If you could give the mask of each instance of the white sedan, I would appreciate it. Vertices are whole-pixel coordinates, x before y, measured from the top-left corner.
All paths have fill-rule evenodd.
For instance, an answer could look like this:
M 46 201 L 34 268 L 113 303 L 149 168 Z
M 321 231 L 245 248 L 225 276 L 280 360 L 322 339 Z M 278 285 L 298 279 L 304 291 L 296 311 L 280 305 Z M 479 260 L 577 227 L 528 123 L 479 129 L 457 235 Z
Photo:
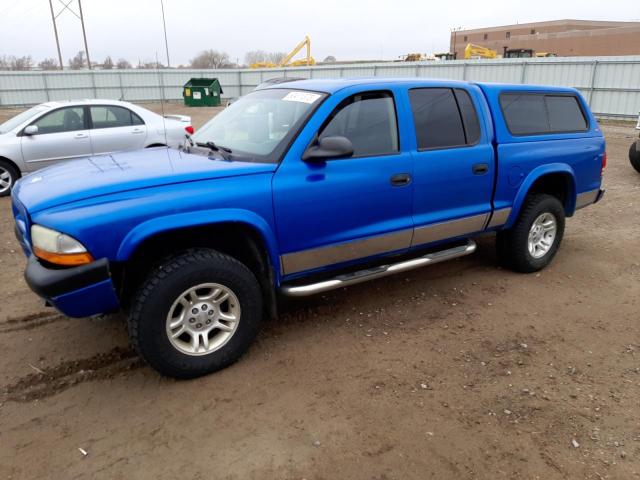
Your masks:
M 83 100 L 79 101 L 47 102 L 31 108 L 0 124 L 0 196 L 8 196 L 16 180 L 22 175 L 61 161 L 92 155 L 160 146 L 179 147 L 184 141 L 186 133 L 193 133 L 190 117 L 178 115 L 161 115 L 127 102 L 108 100 Z

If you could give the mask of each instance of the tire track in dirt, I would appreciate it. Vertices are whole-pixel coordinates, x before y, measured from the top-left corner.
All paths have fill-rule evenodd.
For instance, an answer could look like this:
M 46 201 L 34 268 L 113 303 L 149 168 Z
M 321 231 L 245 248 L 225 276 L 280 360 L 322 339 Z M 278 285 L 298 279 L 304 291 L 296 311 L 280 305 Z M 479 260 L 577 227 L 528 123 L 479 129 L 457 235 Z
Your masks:
M 55 366 L 43 369 L 41 373 L 33 373 L 20 378 L 13 383 L 2 387 L 0 395 L 6 400 L 18 402 L 27 402 L 52 396 L 76 385 L 89 381 L 110 379 L 120 373 L 139 368 L 144 364 L 131 348 L 116 347 L 107 352 L 98 354 L 88 358 L 63 362 Z
M 44 325 L 66 319 L 68 318 L 56 312 L 41 312 L 39 313 L 31 314 L 18 317 L 10 318 L 4 321 L 0 322 L 0 334 L 18 331 L 27 331 Z

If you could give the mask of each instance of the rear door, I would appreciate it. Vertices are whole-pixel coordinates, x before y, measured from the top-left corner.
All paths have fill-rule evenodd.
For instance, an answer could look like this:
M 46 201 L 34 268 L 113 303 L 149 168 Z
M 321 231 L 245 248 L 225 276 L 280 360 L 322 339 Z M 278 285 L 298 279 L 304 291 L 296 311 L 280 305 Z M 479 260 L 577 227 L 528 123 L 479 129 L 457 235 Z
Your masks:
M 29 171 L 33 171 L 63 160 L 91 155 L 91 146 L 85 108 L 81 106 L 75 106 L 56 109 L 44 115 L 30 124 L 38 127 L 38 133 L 31 135 L 21 135 L 21 147 L 24 161 Z
M 94 154 L 101 154 L 122 151 L 139 149 L 144 147 L 147 134 L 147 127 L 139 116 L 127 108 L 113 105 L 95 105 L 89 107 L 91 123 L 90 131 L 92 150 Z
M 403 116 L 396 114 L 396 95 L 391 90 L 361 91 L 354 88 L 340 97 L 331 97 L 323 107 L 312 119 L 309 126 L 295 143 L 303 146 L 299 149 L 293 148 L 278 169 L 273 182 L 274 205 L 284 275 L 296 274 L 304 271 L 321 269 L 390 252 L 406 250 L 410 245 L 412 233 L 411 204 L 411 156 L 401 138 Z M 352 142 L 354 149 L 353 157 L 308 163 L 301 159 L 304 149 L 316 135 L 321 138 L 327 136 L 344 136 Z
M 414 164 L 413 214 L 415 229 L 412 245 L 414 246 L 466 235 L 484 229 L 491 211 L 491 202 L 495 171 L 494 152 L 483 121 L 482 112 L 474 98 L 479 92 L 461 87 L 450 88 L 429 87 L 410 89 L 408 93 L 414 123 L 415 143 L 413 152 Z

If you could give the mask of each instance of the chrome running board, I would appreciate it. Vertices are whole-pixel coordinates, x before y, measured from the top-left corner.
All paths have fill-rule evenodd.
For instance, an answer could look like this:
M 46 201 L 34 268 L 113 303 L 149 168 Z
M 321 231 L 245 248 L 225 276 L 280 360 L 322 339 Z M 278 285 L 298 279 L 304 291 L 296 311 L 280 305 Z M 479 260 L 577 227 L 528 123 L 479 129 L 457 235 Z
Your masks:
M 295 285 L 293 286 L 283 285 L 280 290 L 284 295 L 295 297 L 302 297 L 316 294 L 334 289 L 348 286 L 429 265 L 464 256 L 473 253 L 476 249 L 476 243 L 472 240 L 468 240 L 467 244 L 432 253 L 427 254 L 423 256 L 393 264 L 381 266 L 340 275 L 334 278 L 307 285 Z

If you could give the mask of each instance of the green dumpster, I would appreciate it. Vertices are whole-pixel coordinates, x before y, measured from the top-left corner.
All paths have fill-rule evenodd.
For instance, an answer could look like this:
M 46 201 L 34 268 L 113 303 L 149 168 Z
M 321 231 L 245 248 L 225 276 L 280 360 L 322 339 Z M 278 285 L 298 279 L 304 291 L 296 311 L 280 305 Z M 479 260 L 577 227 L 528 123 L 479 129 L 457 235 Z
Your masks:
M 184 104 L 187 106 L 217 106 L 221 105 L 221 95 L 223 91 L 219 81 L 217 78 L 191 78 L 183 87 L 183 92 Z

